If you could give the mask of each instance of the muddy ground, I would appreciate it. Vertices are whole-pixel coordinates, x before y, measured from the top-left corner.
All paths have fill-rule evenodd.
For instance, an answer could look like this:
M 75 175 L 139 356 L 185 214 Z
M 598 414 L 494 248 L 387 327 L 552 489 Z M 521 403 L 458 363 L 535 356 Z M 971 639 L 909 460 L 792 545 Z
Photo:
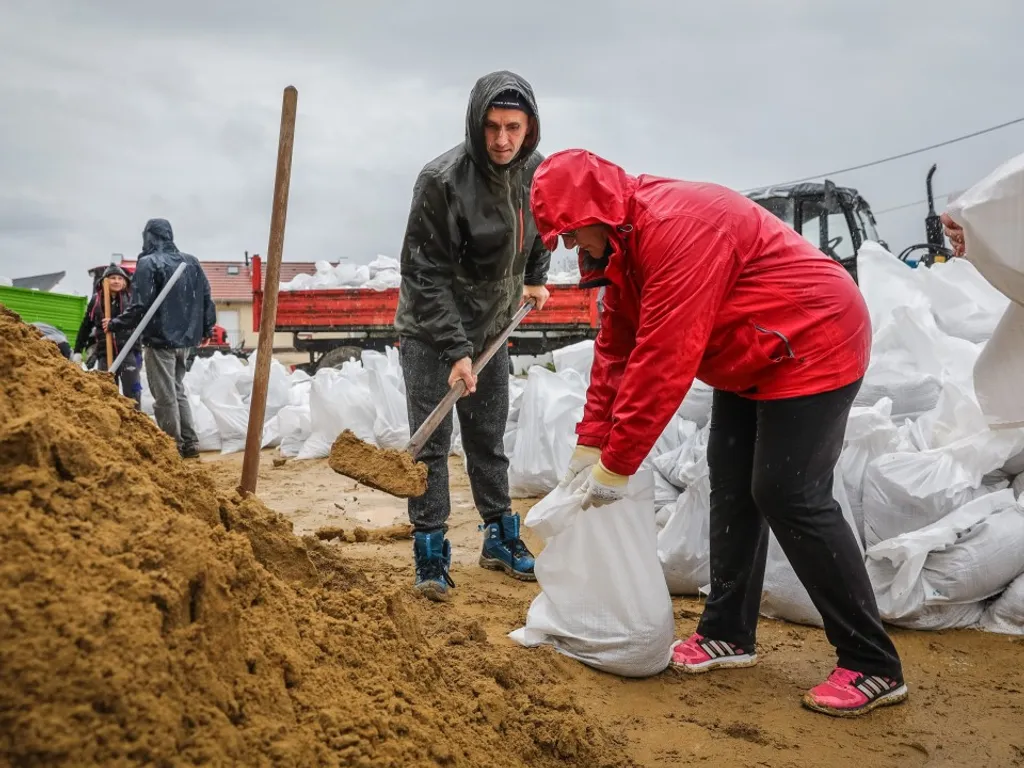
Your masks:
M 1024 766 L 1024 639 L 972 631 L 922 632 L 892 630 L 903 659 L 911 696 L 909 703 L 854 720 L 834 720 L 802 709 L 799 697 L 831 670 L 832 654 L 821 630 L 762 619 L 759 640 L 762 661 L 756 668 L 692 677 L 668 672 L 649 680 L 625 680 L 597 672 L 566 658 L 558 664 L 579 694 L 587 718 L 610 731 L 636 763 L 645 766 L 673 766 L 705 763 L 722 766 L 818 767 L 828 765 L 907 766 Z M 351 535 L 357 527 L 370 530 L 406 522 L 404 502 L 332 473 L 325 460 L 274 462 L 274 452 L 266 451 L 262 460 L 257 496 L 290 519 L 299 536 L 328 527 L 344 529 L 347 541 L 332 541 L 374 581 L 397 586 L 412 582 L 411 540 Z M 453 511 L 449 536 L 453 544 L 453 578 L 458 586 L 450 604 L 440 605 L 417 599 L 409 601 L 425 629 L 456 619 L 480 621 L 491 642 L 516 646 L 505 635 L 522 624 L 538 585 L 520 583 L 478 567 L 479 523 L 461 461 L 451 460 Z M 227 490 L 236 486 L 241 472 L 241 455 L 203 457 L 218 485 Z M 693 630 L 702 608 L 698 600 L 675 599 L 677 633 L 684 637 Z M 514 501 L 515 510 L 524 515 L 534 501 Z M 522 664 L 541 651 L 521 649 Z M 540 549 L 527 530 L 526 538 L 535 552 Z

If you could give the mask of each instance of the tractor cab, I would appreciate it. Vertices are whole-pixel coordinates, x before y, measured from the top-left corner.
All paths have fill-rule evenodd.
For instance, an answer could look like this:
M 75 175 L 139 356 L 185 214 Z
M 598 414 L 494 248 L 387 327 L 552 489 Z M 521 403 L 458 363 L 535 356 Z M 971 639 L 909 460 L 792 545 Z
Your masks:
M 826 254 L 841 264 L 857 280 L 857 254 L 863 242 L 870 240 L 878 242 L 887 248 L 887 244 L 879 239 L 874 216 L 867 201 L 853 188 L 839 187 L 829 180 L 822 182 L 810 182 L 762 188 L 746 195 L 792 227 Z

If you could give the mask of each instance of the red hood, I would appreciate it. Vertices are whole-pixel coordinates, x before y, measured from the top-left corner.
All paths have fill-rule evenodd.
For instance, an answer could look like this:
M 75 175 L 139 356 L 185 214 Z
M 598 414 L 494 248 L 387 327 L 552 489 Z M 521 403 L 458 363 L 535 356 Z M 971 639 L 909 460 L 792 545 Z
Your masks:
M 531 192 L 531 210 L 545 247 L 554 250 L 562 233 L 597 223 L 603 223 L 620 232 L 629 232 L 632 200 L 637 184 L 636 178 L 629 175 L 621 168 L 588 151 L 580 149 L 569 149 L 549 155 L 538 167 L 534 175 Z M 604 267 L 580 256 L 581 284 L 587 284 L 600 277 Z M 614 251 L 621 251 L 621 243 L 614 236 L 611 240 Z

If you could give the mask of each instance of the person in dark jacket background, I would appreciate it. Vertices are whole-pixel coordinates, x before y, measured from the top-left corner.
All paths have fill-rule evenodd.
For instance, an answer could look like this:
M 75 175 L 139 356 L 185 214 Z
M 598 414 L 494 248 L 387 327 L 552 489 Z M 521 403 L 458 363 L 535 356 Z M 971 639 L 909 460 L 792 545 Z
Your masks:
M 143 331 L 144 359 L 148 383 L 154 398 L 154 414 L 161 429 L 175 439 L 180 455 L 185 458 L 198 457 L 198 439 L 184 386 L 187 360 L 190 350 L 209 337 L 216 322 L 216 312 L 207 278 L 196 256 L 178 251 L 174 243 L 171 224 L 163 219 L 150 219 L 144 228 L 143 245 L 135 272 L 132 302 L 123 313 L 108 323 L 115 335 L 135 328 L 180 264 L 186 264 L 185 270 Z
M 90 299 L 75 342 L 74 353 L 79 356 L 94 340 L 100 348 L 97 352 L 97 366 L 99 370 L 107 370 L 107 365 L 103 324 L 104 314 L 103 279 L 109 280 L 111 299 L 111 319 L 120 316 L 129 306 L 131 299 L 131 281 L 127 273 L 117 264 L 112 264 L 107 267 Z M 135 400 L 137 408 L 141 408 L 141 376 L 142 356 L 138 346 L 129 353 L 115 375 L 125 396 Z M 131 336 L 131 329 L 122 329 L 113 334 L 113 351 L 115 358 Z
M 395 323 L 399 336 L 410 428 L 416 430 L 457 380 L 464 380 L 468 393 L 456 404 L 473 498 L 483 520 L 484 542 L 479 565 L 533 581 L 534 559 L 519 536 L 520 518 L 512 513 L 503 441 L 509 401 L 507 349 L 502 348 L 476 378 L 471 362 L 510 321 L 524 298 L 533 298 L 540 310 L 549 296 L 546 285 L 550 254 L 538 235 L 527 199 L 533 173 L 543 157 L 536 151 L 540 137 L 539 112 L 529 82 L 512 72 L 499 71 L 481 77 L 472 89 L 467 110 L 465 140 L 426 165 L 417 177 L 401 257 L 400 297 Z M 446 600 L 450 584 L 450 544 L 445 538 L 450 510 L 447 464 L 453 426 L 450 415 L 432 435 L 418 458 L 428 466 L 427 493 L 409 501 L 409 518 L 415 529 L 416 588 L 431 599 Z

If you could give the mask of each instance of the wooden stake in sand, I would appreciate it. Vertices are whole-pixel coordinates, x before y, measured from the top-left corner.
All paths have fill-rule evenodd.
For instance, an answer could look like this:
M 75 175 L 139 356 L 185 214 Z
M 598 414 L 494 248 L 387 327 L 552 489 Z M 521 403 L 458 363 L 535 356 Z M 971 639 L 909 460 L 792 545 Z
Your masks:
M 284 88 L 279 144 L 264 288 L 264 299 L 249 413 L 248 427 L 241 480 L 238 490 L 243 495 L 255 493 L 257 483 L 265 410 L 273 348 L 273 338 L 275 325 L 289 190 L 297 104 L 297 89 L 291 86 Z

